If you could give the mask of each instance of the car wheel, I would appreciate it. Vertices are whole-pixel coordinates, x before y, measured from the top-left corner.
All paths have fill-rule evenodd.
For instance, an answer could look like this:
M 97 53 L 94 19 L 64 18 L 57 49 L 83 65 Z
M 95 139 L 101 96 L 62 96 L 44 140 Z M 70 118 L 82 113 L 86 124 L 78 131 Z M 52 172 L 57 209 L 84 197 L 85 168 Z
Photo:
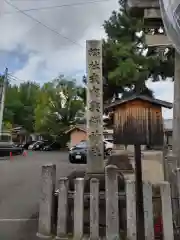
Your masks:
M 73 164 L 76 162 L 72 161 L 72 159 L 71 158 L 69 161 L 69 162 Z
M 72 163 L 73 163 L 71 156 L 69 156 L 69 162 Z

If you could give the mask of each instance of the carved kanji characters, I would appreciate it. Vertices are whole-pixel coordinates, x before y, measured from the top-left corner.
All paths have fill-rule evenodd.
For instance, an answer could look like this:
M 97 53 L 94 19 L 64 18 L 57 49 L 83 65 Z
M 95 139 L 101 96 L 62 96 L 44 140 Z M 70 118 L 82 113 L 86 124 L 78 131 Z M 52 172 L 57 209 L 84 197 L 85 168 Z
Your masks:
M 96 73 L 94 72 L 90 74 L 89 79 L 90 83 L 95 84 L 93 83 L 100 84 L 100 82 L 99 75 Z
M 90 48 L 88 51 L 89 56 L 96 56 L 96 57 L 100 56 L 100 49 L 96 48 Z
M 92 116 L 90 120 L 90 123 L 95 124 L 100 124 L 101 122 L 101 117 L 99 116 Z
M 95 101 L 91 101 L 89 105 L 90 105 L 89 110 L 90 111 L 92 112 L 97 111 L 95 112 L 100 112 L 100 103 Z
M 100 89 L 94 86 L 90 89 L 91 94 L 93 94 L 96 98 L 100 97 Z
M 90 64 L 89 62 L 89 68 L 91 68 L 93 70 L 99 70 L 100 69 L 100 65 L 99 61 L 96 60 L 92 60 Z

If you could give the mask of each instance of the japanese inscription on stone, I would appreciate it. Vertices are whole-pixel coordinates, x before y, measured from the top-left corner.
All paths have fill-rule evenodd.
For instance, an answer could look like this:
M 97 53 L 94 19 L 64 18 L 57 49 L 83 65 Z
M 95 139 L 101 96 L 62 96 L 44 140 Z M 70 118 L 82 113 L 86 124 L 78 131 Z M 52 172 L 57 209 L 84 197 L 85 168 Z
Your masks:
M 88 171 L 93 172 L 98 172 L 103 170 L 104 166 L 104 160 L 103 162 L 104 157 L 103 150 L 104 152 L 103 143 L 103 93 L 102 70 L 102 41 L 95 40 L 91 40 L 86 43 L 87 67 L 87 121 L 88 143 L 88 153 L 87 155 Z

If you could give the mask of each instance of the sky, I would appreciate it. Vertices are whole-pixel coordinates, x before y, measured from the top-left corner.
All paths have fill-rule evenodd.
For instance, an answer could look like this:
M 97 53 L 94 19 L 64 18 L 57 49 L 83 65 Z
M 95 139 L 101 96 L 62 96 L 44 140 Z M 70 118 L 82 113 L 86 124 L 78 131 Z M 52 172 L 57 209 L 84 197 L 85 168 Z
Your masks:
M 102 26 L 103 22 L 109 18 L 113 10 L 118 10 L 119 5 L 117 0 L 32 0 L 0 0 L 0 70 L 1 74 L 7 66 L 10 73 L 23 81 L 31 80 L 42 84 L 62 74 L 76 78 L 80 82 L 86 71 L 86 55 L 85 46 L 86 40 L 105 38 L 105 34 Z M 148 82 L 148 86 L 154 91 L 156 97 L 168 101 L 173 101 L 173 83 L 169 79 L 168 81 L 155 83 Z M 172 110 L 163 110 L 163 116 L 166 118 L 172 118 Z M 31 9 L 44 8 L 47 7 L 55 7 L 42 10 L 33 10 Z M 31 10 L 32 11 L 25 11 L 23 10 Z

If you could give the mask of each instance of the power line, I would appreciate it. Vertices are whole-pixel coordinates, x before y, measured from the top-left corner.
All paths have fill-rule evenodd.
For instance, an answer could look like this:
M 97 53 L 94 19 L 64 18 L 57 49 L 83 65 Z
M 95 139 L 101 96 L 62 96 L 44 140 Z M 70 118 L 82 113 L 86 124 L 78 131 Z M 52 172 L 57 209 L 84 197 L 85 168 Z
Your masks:
M 43 26 L 45 28 L 49 30 L 62 38 L 63 38 L 76 45 L 82 48 L 83 48 L 79 43 L 59 33 L 57 30 L 53 29 L 50 27 L 46 25 L 37 19 L 26 13 L 22 10 L 20 9 L 16 6 L 10 2 L 6 0 L 4 0 L 7 4 L 11 6 L 18 11 L 32 20 Z
M 93 1 L 83 2 L 79 2 L 72 4 L 66 4 L 55 6 L 48 6 L 39 8 L 35 8 L 20 10 L 24 12 L 34 11 L 47 10 L 59 8 L 70 7 L 80 6 L 90 4 L 94 4 L 99 3 L 113 1 L 111 0 L 99 0 L 97 1 Z M 12 14 L 17 12 L 12 11 L 14 12 L 10 11 L 12 12 L 5 12 L 2 14 Z
M 18 81 L 24 83 L 30 82 L 30 80 L 26 80 L 28 81 L 20 79 L 17 77 L 9 73 L 8 74 L 8 79 L 14 81 Z

